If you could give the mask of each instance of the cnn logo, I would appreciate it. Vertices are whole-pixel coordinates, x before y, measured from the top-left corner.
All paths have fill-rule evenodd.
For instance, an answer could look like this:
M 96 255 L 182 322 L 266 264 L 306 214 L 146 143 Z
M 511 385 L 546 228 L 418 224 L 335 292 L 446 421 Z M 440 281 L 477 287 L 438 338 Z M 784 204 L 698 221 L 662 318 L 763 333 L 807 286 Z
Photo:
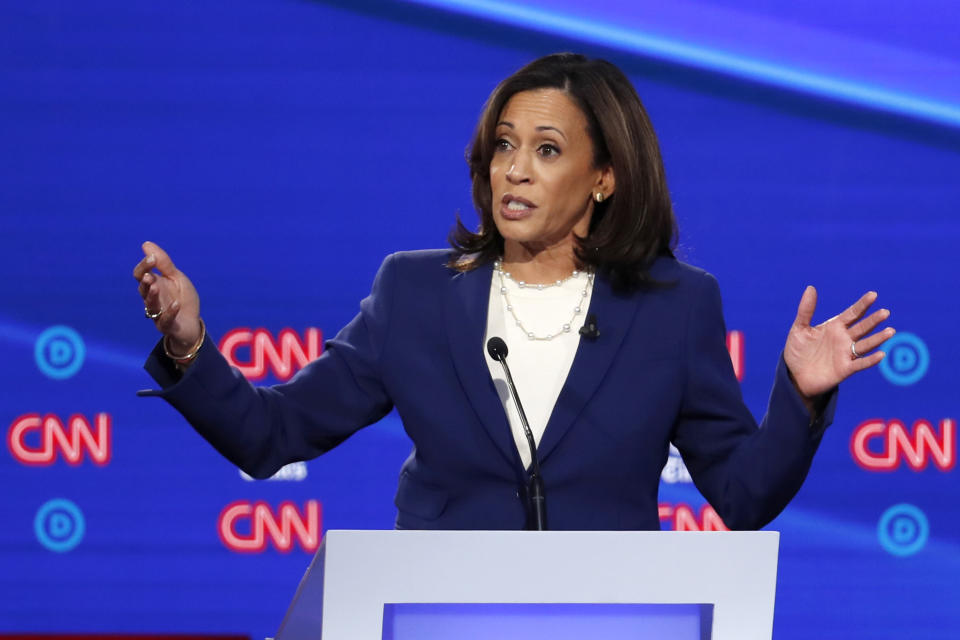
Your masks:
M 291 329 L 283 329 L 276 338 L 266 329 L 237 328 L 230 331 L 220 340 L 219 349 L 229 363 L 236 368 L 248 379 L 254 381 L 263 379 L 270 373 L 280 381 L 285 381 L 292 377 L 294 373 L 322 354 L 322 332 L 316 328 L 307 328 L 302 337 Z M 247 358 L 243 360 L 242 353 L 247 353 Z
M 914 422 L 912 430 L 908 430 L 902 421 L 896 420 L 883 421 L 878 419 L 865 421 L 854 429 L 850 443 L 851 454 L 858 465 L 867 471 L 891 471 L 897 469 L 903 461 L 913 471 L 925 470 L 931 461 L 940 471 L 948 471 L 954 468 L 956 461 L 956 424 L 953 419 L 947 418 L 940 421 L 939 435 L 929 421 L 921 420 Z
M 673 505 L 669 503 L 658 503 L 658 513 L 661 523 L 666 522 L 673 531 L 725 531 L 729 530 L 715 510 L 708 504 L 702 505 L 698 516 L 688 504 L 680 503 Z
M 34 466 L 48 466 L 54 464 L 59 454 L 69 465 L 79 466 L 87 456 L 95 465 L 104 466 L 108 464 L 112 455 L 111 432 L 112 417 L 106 413 L 97 413 L 91 423 L 85 416 L 73 414 L 64 422 L 57 415 L 32 413 L 17 417 L 10 426 L 7 436 L 7 446 L 13 457 L 22 464 Z
M 218 521 L 218 531 L 221 542 L 230 550 L 243 553 L 262 553 L 269 544 L 279 551 L 286 553 L 291 551 L 296 543 L 304 551 L 312 553 L 319 547 L 321 527 L 321 504 L 315 500 L 308 500 L 301 512 L 293 502 L 285 501 L 274 511 L 267 502 L 236 501 L 228 505 L 221 511 Z

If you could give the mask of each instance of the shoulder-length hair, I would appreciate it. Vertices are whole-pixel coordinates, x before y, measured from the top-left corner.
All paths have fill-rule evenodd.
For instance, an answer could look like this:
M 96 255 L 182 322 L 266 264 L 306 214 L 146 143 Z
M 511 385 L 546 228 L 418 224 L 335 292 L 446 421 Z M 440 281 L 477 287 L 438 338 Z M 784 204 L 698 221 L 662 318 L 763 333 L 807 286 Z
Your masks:
M 630 81 L 617 67 L 606 61 L 569 53 L 547 55 L 531 62 L 501 82 L 488 98 L 467 151 L 474 205 L 480 217 L 479 229 L 472 233 L 459 218 L 449 237 L 453 250 L 448 266 L 461 271 L 468 271 L 502 256 L 504 242 L 493 220 L 490 164 L 494 153 L 496 125 L 505 106 L 512 96 L 523 91 L 551 88 L 561 90 L 579 106 L 587 121 L 587 132 L 592 142 L 594 167 L 612 166 L 615 178 L 615 193 L 601 203 L 596 203 L 587 236 L 577 238 L 575 256 L 580 268 L 592 267 L 608 278 L 616 289 L 629 291 L 653 283 L 649 275 L 650 266 L 658 256 L 672 256 L 677 231 L 658 142 L 645 108 Z

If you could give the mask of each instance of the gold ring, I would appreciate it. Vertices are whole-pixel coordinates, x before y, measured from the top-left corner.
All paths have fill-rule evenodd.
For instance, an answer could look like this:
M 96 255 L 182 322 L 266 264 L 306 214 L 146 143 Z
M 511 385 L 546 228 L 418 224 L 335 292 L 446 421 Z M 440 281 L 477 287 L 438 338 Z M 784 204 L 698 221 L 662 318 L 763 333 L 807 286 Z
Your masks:
M 163 312 L 163 307 L 158 311 L 154 313 L 152 312 L 145 306 L 144 309 L 145 317 L 152 320 L 157 320 Z

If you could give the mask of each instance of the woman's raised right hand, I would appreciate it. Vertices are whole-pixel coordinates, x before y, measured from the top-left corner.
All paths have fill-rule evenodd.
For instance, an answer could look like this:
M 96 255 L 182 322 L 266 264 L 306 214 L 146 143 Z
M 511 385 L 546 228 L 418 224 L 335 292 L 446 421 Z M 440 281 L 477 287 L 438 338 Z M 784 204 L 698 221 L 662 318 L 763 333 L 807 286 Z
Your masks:
M 195 348 L 202 334 L 199 311 L 199 297 L 194 287 L 185 274 L 178 270 L 167 254 L 156 244 L 148 241 L 143 243 L 142 248 L 145 257 L 134 268 L 133 275 L 139 284 L 138 290 L 144 302 L 145 312 L 153 319 L 158 330 L 169 338 L 169 348 L 173 354 L 188 354 Z

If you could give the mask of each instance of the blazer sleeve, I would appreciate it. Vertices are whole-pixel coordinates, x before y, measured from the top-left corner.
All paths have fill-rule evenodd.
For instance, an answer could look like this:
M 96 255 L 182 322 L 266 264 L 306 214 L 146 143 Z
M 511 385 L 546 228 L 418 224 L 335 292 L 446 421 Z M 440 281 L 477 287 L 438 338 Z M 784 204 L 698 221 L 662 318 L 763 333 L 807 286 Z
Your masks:
M 730 529 L 759 529 L 777 516 L 798 491 L 808 472 L 824 430 L 832 420 L 836 402 L 836 388 L 830 392 L 813 419 L 791 380 L 781 354 L 766 413 L 759 427 L 744 402 L 726 346 L 726 335 L 719 288 L 713 276 L 704 273 L 691 305 L 687 325 L 684 354 L 686 380 L 680 414 L 671 439 L 682 455 L 696 486 Z
M 377 274 L 370 295 L 362 301 L 360 313 L 334 338 L 326 342 L 324 352 L 286 383 L 268 387 L 254 387 L 237 369 L 231 368 L 208 335 L 194 363 L 181 376 L 163 352 L 162 344 L 157 345 L 146 361 L 145 368 L 162 388 L 155 391 L 141 391 L 138 395 L 162 397 L 180 412 L 196 430 L 223 455 L 253 477 L 266 479 L 287 463 L 315 457 L 331 449 L 357 430 L 378 420 L 389 412 L 393 404 L 382 381 L 380 357 L 390 329 L 390 318 L 395 276 L 392 256 L 388 256 Z

